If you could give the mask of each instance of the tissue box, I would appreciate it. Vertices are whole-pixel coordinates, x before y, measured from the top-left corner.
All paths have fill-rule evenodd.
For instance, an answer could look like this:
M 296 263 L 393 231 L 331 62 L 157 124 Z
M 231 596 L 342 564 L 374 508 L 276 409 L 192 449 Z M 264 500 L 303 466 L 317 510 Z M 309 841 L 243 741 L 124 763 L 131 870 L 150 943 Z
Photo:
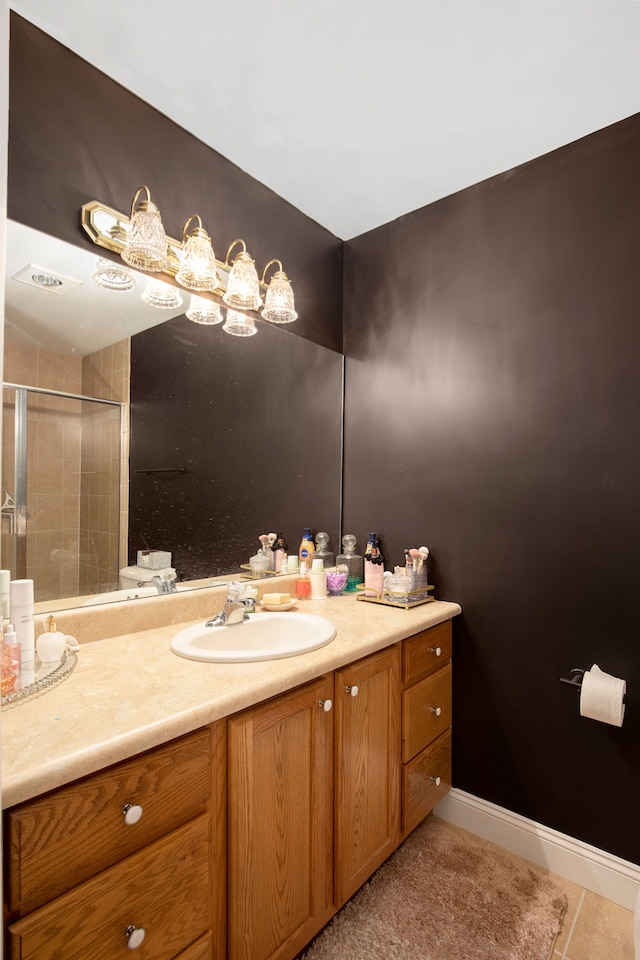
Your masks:
M 171 567 L 172 554 L 170 552 L 154 550 L 137 550 L 137 565 L 149 569 L 156 570 L 168 567 Z

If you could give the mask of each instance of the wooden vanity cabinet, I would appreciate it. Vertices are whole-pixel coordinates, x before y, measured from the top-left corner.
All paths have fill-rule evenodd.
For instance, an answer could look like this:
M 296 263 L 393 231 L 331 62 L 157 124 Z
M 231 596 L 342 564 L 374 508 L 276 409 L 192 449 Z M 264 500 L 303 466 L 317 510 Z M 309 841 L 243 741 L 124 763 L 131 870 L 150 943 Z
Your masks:
M 275 960 L 294 957 L 347 899 L 395 849 L 399 833 L 399 699 L 400 651 L 397 645 L 352 664 L 330 676 L 229 719 L 229 960 Z
M 392 853 L 398 844 L 400 824 L 399 731 L 400 702 L 399 698 L 400 648 L 398 644 L 337 671 L 335 675 L 336 740 L 335 759 L 335 870 L 334 877 L 335 907 L 340 907 Z
M 127 957 L 145 930 L 137 955 L 148 960 L 223 960 L 225 947 L 224 922 L 225 857 L 224 846 L 226 775 L 225 725 L 222 721 L 6 811 L 5 819 L 6 869 L 5 886 L 8 955 L 11 960 L 41 960 L 49 955 L 69 960 L 110 960 Z
M 229 898 L 229 960 L 263 960 L 267 958 L 294 957 L 332 915 L 333 819 L 333 764 L 334 718 L 332 704 L 335 689 L 332 674 L 231 717 L 228 726 L 229 771 Z
M 452 626 L 449 620 L 419 633 L 403 642 L 402 741 L 402 840 L 432 811 L 451 787 L 452 651 Z

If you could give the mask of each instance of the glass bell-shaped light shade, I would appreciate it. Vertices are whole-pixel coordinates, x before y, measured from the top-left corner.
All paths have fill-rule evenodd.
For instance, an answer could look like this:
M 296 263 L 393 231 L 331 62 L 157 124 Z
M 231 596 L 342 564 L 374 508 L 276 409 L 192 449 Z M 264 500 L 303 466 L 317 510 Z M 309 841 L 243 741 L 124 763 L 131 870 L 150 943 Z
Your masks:
M 133 289 L 136 284 L 135 279 L 130 270 L 118 263 L 107 258 L 97 258 L 95 270 L 92 275 L 93 282 L 100 287 L 115 291 L 125 291 Z
M 200 216 L 194 215 L 187 222 L 184 227 L 182 240 L 184 247 L 180 268 L 176 276 L 176 281 L 189 290 L 200 291 L 214 291 L 218 285 L 218 281 L 215 258 L 210 237 L 202 227 Z M 187 236 L 187 229 L 194 218 L 198 220 L 198 226 L 194 228 L 191 234 Z
M 239 240 L 232 244 L 227 255 L 227 264 L 230 251 L 236 243 L 242 243 L 243 249 L 235 258 L 229 274 L 226 291 L 223 295 L 223 300 L 230 308 L 242 310 L 251 309 L 257 310 L 263 305 L 259 290 L 259 281 L 254 261 L 247 252 L 243 241 Z
M 126 245 L 121 254 L 122 259 L 130 266 L 146 271 L 159 272 L 167 268 L 167 239 L 158 208 L 151 202 L 148 188 L 144 186 L 138 189 L 132 202 L 130 221 Z M 141 191 L 146 191 L 146 200 L 140 200 Z
M 213 325 L 221 323 L 223 319 L 220 305 L 206 298 L 191 294 L 190 305 L 185 314 L 187 318 L 194 322 L 206 325 Z
M 295 321 L 299 315 L 295 312 L 293 292 L 291 284 L 279 261 L 271 261 L 267 266 L 263 274 L 263 281 L 267 270 L 271 263 L 277 263 L 281 268 L 273 273 L 265 297 L 265 305 L 262 311 L 262 317 L 270 322 L 282 324 Z
M 180 307 L 183 301 L 178 290 L 171 285 L 157 279 L 153 277 L 149 277 L 146 282 L 145 289 L 142 295 L 142 300 L 149 305 L 162 309 L 170 309 L 174 310 Z
M 248 337 L 257 333 L 257 329 L 253 318 L 230 309 L 228 309 L 226 320 L 222 329 L 231 335 L 241 337 Z

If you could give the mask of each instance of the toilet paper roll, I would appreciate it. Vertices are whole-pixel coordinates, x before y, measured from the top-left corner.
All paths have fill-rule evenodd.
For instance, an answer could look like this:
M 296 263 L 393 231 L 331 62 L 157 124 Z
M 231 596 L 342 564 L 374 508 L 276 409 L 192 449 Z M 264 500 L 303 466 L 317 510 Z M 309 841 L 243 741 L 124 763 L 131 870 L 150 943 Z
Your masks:
M 622 726 L 625 711 L 624 698 L 626 691 L 626 681 L 610 675 L 601 670 L 595 663 L 590 670 L 585 672 L 581 687 L 580 702 L 580 715 L 586 717 L 620 727 Z

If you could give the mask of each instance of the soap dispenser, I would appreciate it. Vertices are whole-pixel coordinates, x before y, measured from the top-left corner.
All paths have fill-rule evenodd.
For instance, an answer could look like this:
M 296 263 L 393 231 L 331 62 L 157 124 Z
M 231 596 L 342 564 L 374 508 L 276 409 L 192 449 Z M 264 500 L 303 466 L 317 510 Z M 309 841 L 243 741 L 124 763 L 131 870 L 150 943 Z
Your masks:
M 348 573 L 348 579 L 344 592 L 355 592 L 358 586 L 363 580 L 363 557 L 355 553 L 356 536 L 348 534 L 342 537 L 343 553 L 337 556 L 337 566 L 346 566 Z

